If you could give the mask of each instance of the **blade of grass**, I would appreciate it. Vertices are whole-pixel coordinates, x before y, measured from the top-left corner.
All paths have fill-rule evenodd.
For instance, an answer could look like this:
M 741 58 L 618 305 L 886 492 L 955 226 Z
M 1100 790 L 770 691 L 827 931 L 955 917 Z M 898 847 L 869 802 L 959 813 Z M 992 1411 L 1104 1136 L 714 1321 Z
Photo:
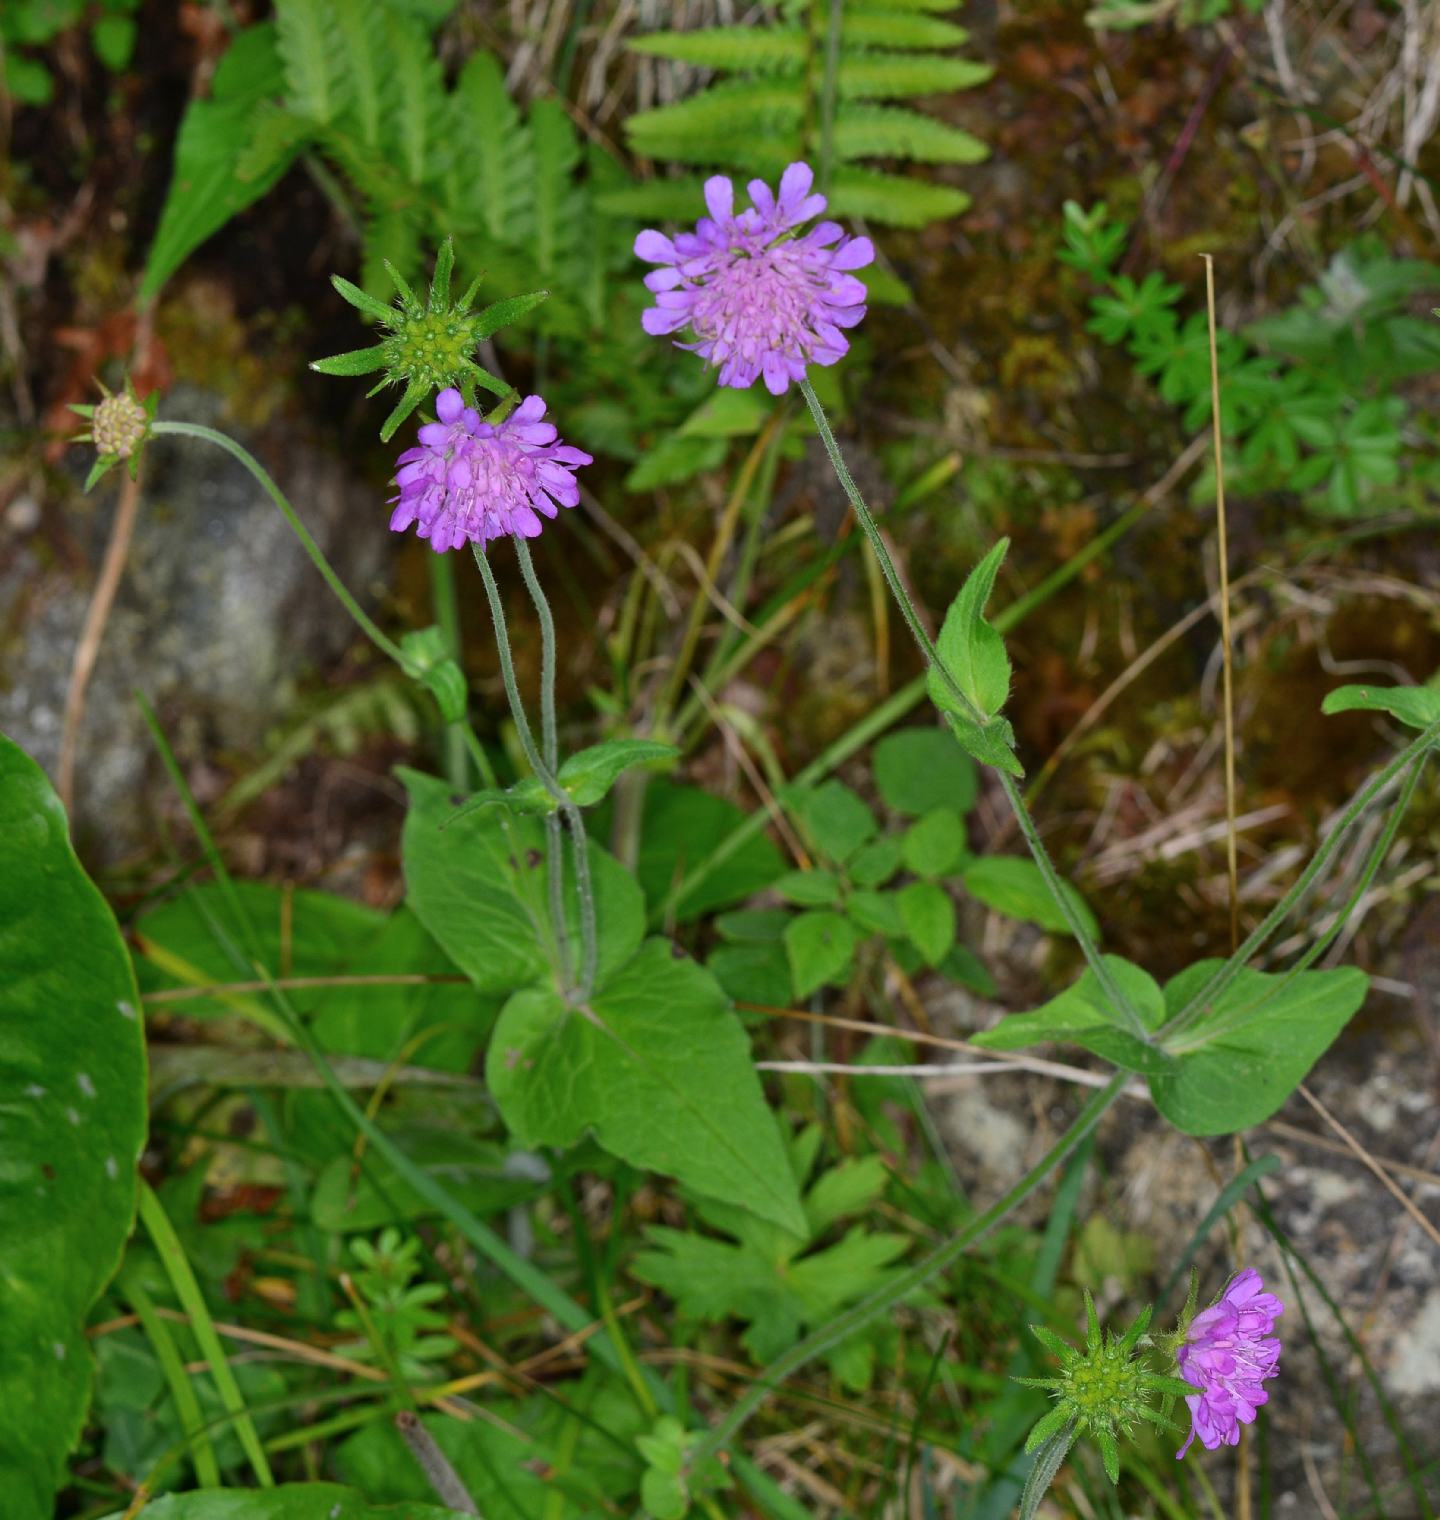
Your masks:
M 1280 1169 L 1282 1164 L 1279 1157 L 1267 1154 L 1251 1162 L 1225 1186 L 1179 1256 L 1157 1299 L 1157 1303 L 1165 1302 L 1187 1274 L 1206 1237 L 1215 1224 L 1229 1212 L 1249 1189 L 1263 1177 Z
M 240 971 L 263 980 L 276 1011 L 285 1020 L 287 1036 L 309 1056 L 322 1083 L 345 1118 L 418 1195 L 437 1209 L 482 1256 L 569 1331 L 589 1330 L 593 1317 L 538 1268 L 510 1248 L 504 1240 L 467 1209 L 368 1118 L 338 1080 L 324 1055 L 275 983 L 261 957 L 259 944 L 219 850 L 150 705 L 141 693 L 135 693 L 149 731 L 234 920 L 230 933 L 212 923 L 212 930 Z M 601 1332 L 590 1340 L 594 1354 L 612 1370 L 623 1373 L 623 1362 L 607 1334 Z M 253 948 L 249 960 L 236 944 L 237 937 Z
M 221 1482 L 218 1464 L 196 1395 L 169 1327 L 158 1315 L 154 1304 L 141 1284 L 133 1278 L 124 1285 L 123 1291 L 151 1344 L 169 1389 L 192 1459 L 197 1487 L 218 1488 Z
M 142 1179 L 139 1204 L 140 1217 L 159 1256 L 209 1366 L 221 1403 L 233 1419 L 237 1437 L 261 1488 L 273 1487 L 274 1479 L 243 1398 L 235 1380 L 203 1296 L 178 1236 L 154 1191 Z

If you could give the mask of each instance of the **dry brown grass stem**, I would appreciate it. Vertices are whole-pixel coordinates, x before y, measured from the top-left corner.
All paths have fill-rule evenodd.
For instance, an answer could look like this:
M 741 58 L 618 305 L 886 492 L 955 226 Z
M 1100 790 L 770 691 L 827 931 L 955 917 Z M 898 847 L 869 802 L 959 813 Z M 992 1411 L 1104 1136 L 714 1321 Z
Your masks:
M 1384 1167 L 1303 1082 L 1297 1090 L 1322 1119 L 1339 1137 L 1349 1151 L 1368 1168 L 1406 1212 L 1421 1228 L 1436 1246 L 1440 1248 L 1440 1230 L 1399 1186 Z
M 79 733 L 84 714 L 86 694 L 99 654 L 131 543 L 140 500 L 140 470 L 132 477 L 128 469 L 122 466 L 120 497 L 100 571 L 73 658 L 71 676 L 65 704 L 57 772 L 57 792 L 68 814 L 73 814 L 74 780 Z

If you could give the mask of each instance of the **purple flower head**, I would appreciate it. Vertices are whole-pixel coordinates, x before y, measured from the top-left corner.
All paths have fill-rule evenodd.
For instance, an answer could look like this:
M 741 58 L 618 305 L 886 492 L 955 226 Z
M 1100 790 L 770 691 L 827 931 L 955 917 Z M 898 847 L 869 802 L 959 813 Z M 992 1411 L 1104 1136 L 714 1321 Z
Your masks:
M 857 325 L 865 314 L 866 288 L 851 272 L 872 262 L 875 250 L 867 237 L 847 237 L 838 223 L 826 220 L 800 235 L 799 226 L 826 210 L 826 197 L 811 193 L 813 172 L 799 161 L 784 170 L 777 198 L 762 180 L 748 183 L 752 207 L 735 214 L 733 182 L 720 175 L 706 181 L 705 197 L 710 216 L 700 220 L 694 231 L 671 239 L 652 229 L 639 233 L 633 249 L 639 258 L 659 266 L 644 281 L 657 300 L 641 317 L 647 333 L 665 335 L 690 324 L 697 341 L 680 344 L 719 368 L 720 385 L 746 389 L 762 376 L 770 393 L 778 395 L 805 376 L 807 364 L 832 365 L 849 350 L 843 329 Z
M 1239 1443 L 1239 1425 L 1253 1423 L 1258 1407 L 1269 1399 L 1262 1383 L 1277 1376 L 1281 1345 L 1270 1333 L 1284 1306 L 1275 1295 L 1265 1292 L 1258 1272 L 1248 1268 L 1232 1279 L 1218 1302 L 1196 1315 L 1176 1356 L 1182 1379 L 1204 1391 L 1186 1397 L 1194 1428 L 1176 1457 L 1183 1457 L 1197 1436 L 1207 1450 Z
M 436 401 L 437 422 L 419 428 L 419 445 L 402 453 L 397 462 L 395 507 L 390 524 L 392 531 L 403 531 L 412 525 L 437 553 L 461 546 L 467 540 L 483 546 L 489 540 L 512 534 L 531 539 L 543 530 L 539 514 L 554 519 L 558 506 L 573 507 L 580 498 L 573 467 L 592 463 L 590 454 L 558 442 L 557 428 L 543 420 L 547 406 L 539 395 L 529 395 L 507 419 L 495 425 L 482 421 L 474 409 L 466 407 L 458 389 L 442 390 Z

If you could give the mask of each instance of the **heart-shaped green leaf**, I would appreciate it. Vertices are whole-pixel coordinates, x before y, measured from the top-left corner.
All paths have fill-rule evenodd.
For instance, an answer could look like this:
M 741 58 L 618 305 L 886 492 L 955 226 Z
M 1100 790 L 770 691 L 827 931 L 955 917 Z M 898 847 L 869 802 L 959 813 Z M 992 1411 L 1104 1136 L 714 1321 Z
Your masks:
M 1151 1091 L 1160 1112 L 1182 1132 L 1201 1136 L 1233 1133 L 1262 1122 L 1275 1113 L 1364 1002 L 1369 979 L 1355 967 L 1285 976 L 1242 970 L 1198 1025 L 1165 1042 L 1176 1063 L 1168 1075 L 1151 1075 Z M 1177 1014 L 1223 963 L 1210 959 L 1193 965 L 1165 985 L 1167 1015 Z
M 1132 1071 L 1151 1072 L 1173 1069 L 1174 1061 L 1134 1037 L 1124 1016 L 1107 998 L 1092 970 L 1087 969 L 1074 984 L 1038 1009 L 1006 1016 L 999 1025 L 972 1038 L 972 1043 L 989 1048 L 1011 1050 L 1047 1041 L 1076 1044 Z M 1119 957 L 1107 954 L 1102 959 L 1115 985 L 1139 1015 L 1147 1031 L 1157 1031 L 1166 1018 L 1165 999 L 1158 984 L 1143 969 Z
M 793 1175 L 751 1061 L 748 1038 L 713 977 L 670 942 L 653 938 L 597 991 L 586 1006 L 573 1008 L 549 988 L 519 991 L 503 1009 L 487 1055 L 487 1079 L 509 1127 L 521 1144 L 569 1147 L 591 1129 L 602 1146 L 633 1165 L 673 1176 L 701 1194 L 743 1207 L 800 1234 L 805 1221 Z
M 801 913 L 786 927 L 784 938 L 791 969 L 795 996 L 804 999 L 827 982 L 838 983 L 844 979 L 851 965 L 857 935 L 849 920 L 832 910 Z
M 455 800 L 445 783 L 412 771 L 400 771 L 411 800 L 401 841 L 409 905 L 428 931 L 480 991 L 505 992 L 537 982 L 551 973 L 543 827 L 538 820 L 495 807 L 455 816 Z M 598 916 L 600 977 L 626 962 L 644 935 L 644 901 L 635 878 L 601 848 L 590 841 L 589 856 Z M 566 871 L 571 944 L 580 943 L 579 916 L 571 870 Z

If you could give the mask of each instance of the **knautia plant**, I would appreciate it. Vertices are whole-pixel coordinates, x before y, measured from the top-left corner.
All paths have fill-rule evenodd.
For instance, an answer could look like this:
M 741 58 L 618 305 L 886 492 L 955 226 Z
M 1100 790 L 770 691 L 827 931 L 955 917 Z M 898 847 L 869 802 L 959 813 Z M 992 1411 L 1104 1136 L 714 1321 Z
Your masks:
M 1104 948 L 1103 925 L 1052 863 L 1024 795 L 1002 622 L 986 612 L 1008 545 L 982 555 L 932 637 L 846 464 L 810 372 L 840 362 L 866 309 L 871 243 L 828 220 L 810 167 L 797 160 L 739 210 L 730 180 L 711 178 L 693 232 L 642 232 L 634 251 L 653 266 L 644 331 L 677 340 L 727 390 L 798 391 L 925 665 L 905 706 L 896 693 L 794 778 L 781 774 L 765 815 L 694 826 L 665 859 L 603 845 L 587 815 L 632 771 L 661 786 L 682 758 L 657 703 L 600 693 L 593 742 L 564 754 L 557 708 L 557 624 L 529 541 L 578 502 L 589 453 L 565 442 L 539 393 L 522 397 L 483 363 L 488 336 L 542 299 L 539 291 L 473 309 L 476 287 L 451 302 L 452 246 L 443 243 L 425 301 L 400 278 L 393 308 L 339 281 L 342 292 L 385 330 L 381 342 L 316 366 L 401 390 L 381 437 L 423 409 L 417 440 L 396 462 L 390 527 L 428 542 L 437 624 L 391 637 L 346 587 L 280 486 L 240 444 L 211 428 L 157 418 L 126 389 L 93 410 L 97 465 L 137 464 L 150 438 L 198 440 L 240 461 L 284 516 L 319 574 L 377 650 L 434 697 L 447 746 L 442 777 L 402 767 L 404 907 L 388 917 L 348 902 L 236 883 L 151 709 L 142 708 L 215 880 L 186 884 L 187 927 L 168 939 L 154 904 L 138 909 L 133 956 L 67 846 L 64 813 L 34 763 L 1 740 L 0 904 L 21 926 L 0 992 L 17 1014 L 7 1169 L 45 1251 L 24 1259 L 20 1311 L 61 1436 L 42 1446 L 0 1420 L 0 1458 L 23 1465 L 19 1520 L 44 1520 L 87 1400 L 86 1323 L 133 1221 L 117 1178 L 133 1172 L 147 1120 L 135 966 L 155 988 L 252 1020 L 271 1044 L 303 1122 L 294 1127 L 249 1068 L 232 1075 L 270 1134 L 300 1233 L 324 1230 L 313 1259 L 269 1252 L 294 1274 L 295 1324 L 362 1332 L 367 1350 L 313 1359 L 329 1378 L 361 1370 L 363 1399 L 316 1428 L 345 1434 L 349 1481 L 394 1477 L 369 1400 L 401 1411 L 412 1441 L 488 1381 L 487 1398 L 556 1327 L 585 1366 L 580 1397 L 547 1381 L 540 1410 L 514 1402 L 480 1439 L 524 1440 L 469 1471 L 527 1488 L 471 1512 L 725 1517 L 732 1485 L 757 1514 L 791 1515 L 797 1507 L 736 1439 L 767 1400 L 788 1420 L 791 1376 L 824 1358 L 850 1387 L 868 1387 L 884 1333 L 936 1310 L 928 1291 L 1065 1164 L 1072 1211 L 1090 1137 L 1123 1092 L 1144 1089 L 1161 1119 L 1196 1137 L 1238 1133 L 1274 1115 L 1364 1001 L 1368 978 L 1354 967 L 1317 968 L 1381 866 L 1440 733 L 1440 691 L 1344 687 L 1325 707 L 1386 712 L 1420 732 L 1352 798 L 1294 882 L 1229 957 L 1197 961 L 1164 981 Z M 950 874 L 978 898 L 1073 940 L 1084 969 L 1041 1007 L 1007 1015 L 969 1043 L 1001 1051 L 1061 1041 L 1105 1065 L 1072 1122 L 1029 1171 L 994 1200 L 908 1196 L 892 1217 L 925 1221 L 903 1236 L 875 1233 L 855 1219 L 899 1180 L 878 1153 L 819 1157 L 831 1127 L 783 1123 L 771 1106 L 733 990 L 780 954 L 778 1004 L 743 1011 L 819 1022 L 824 987 L 930 972 L 964 979 Z M 1088 1293 L 1084 1347 L 1039 1328 L 1060 1369 L 1034 1381 L 1052 1400 L 1031 1430 L 1028 1481 L 1017 1421 L 993 1473 L 1029 1515 L 1083 1436 L 1116 1481 L 1122 1443 L 1186 1400 L 1193 1428 L 1178 1453 L 1235 1445 L 1279 1372 L 1278 1300 L 1249 1269 L 1169 1337 L 1151 1336 L 1149 1309 L 1119 1334 L 1105 1333 Z M 141 1186 L 141 1223 L 184 1315 L 157 1314 L 149 1257 L 123 1276 L 112 1323 L 145 1330 L 175 1407 L 176 1430 L 138 1498 L 187 1461 L 207 1503 L 231 1481 L 190 1383 L 179 1320 L 209 1365 L 240 1475 L 269 1490 L 274 1459 L 308 1442 L 306 1432 L 257 1430 L 168 1211 L 195 1202 L 167 1181 L 167 1194 Z M 612 1286 L 625 1273 L 669 1295 L 688 1359 L 721 1321 L 749 1323 L 744 1346 L 769 1365 L 710 1384 L 632 1347 L 661 1317 L 620 1311 Z M 477 734 L 456 625 L 468 544 L 483 591 L 520 755 L 500 759 Z M 913 823 L 887 841 L 863 799 L 829 776 L 928 695 L 943 725 L 898 748 L 925 785 L 879 788 Z M 1304 950 L 1287 966 L 1255 965 L 1374 803 L 1390 809 Z M 764 838 L 761 871 L 722 890 L 725 979 L 703 961 L 709 931 L 675 911 L 691 885 L 732 868 L 770 820 L 795 833 L 793 872 Z M 960 817 L 974 797 L 976 764 L 1010 808 L 1030 859 L 997 872 L 976 867 Z M 472 1306 L 509 1296 L 493 1317 L 506 1368 L 429 1384 Z M 539 627 L 538 722 L 517 678 L 502 586 L 513 560 Z M 324 1001 L 337 983 L 358 996 L 419 986 L 457 999 L 424 1027 L 398 1003 L 383 1017 Z M 51 1193 L 53 1162 L 95 1131 L 107 1149 L 84 1155 L 84 1209 Z M 304 965 L 309 898 L 327 902 L 346 954 Z M 656 1223 L 638 1260 L 620 1230 L 640 1192 L 652 1222 L 692 1213 L 705 1230 Z M 49 1284 L 48 1243 L 57 1235 L 95 1273 Z M 343 1151 L 312 1188 L 310 1137 L 334 1138 L 337 1114 Z M 365 1268 L 348 1311 L 334 1300 L 333 1264 L 354 1258 Z M 452 1062 L 439 1076 L 407 1065 L 431 1038 L 450 1042 Z M 95 1038 L 58 1040 L 54 1008 L 83 1007 Z M 848 1063 L 846 1081 L 916 1076 L 916 1068 Z M 733 526 L 761 464 L 758 450 L 737 482 L 725 520 Z M 847 1029 L 919 1044 L 920 1030 L 844 1019 Z M 23 1410 L 31 1389 L 0 1361 L 5 1407 Z M 614 1235 L 592 1250 L 592 1200 L 603 1192 Z M 699 616 L 682 633 L 671 684 L 683 687 Z M 453 1100 L 458 1126 L 404 1127 Z M 1046 1248 L 1048 1280 L 1027 1301 L 1052 1298 L 1061 1254 Z M 378 484 L 368 523 L 383 535 Z

